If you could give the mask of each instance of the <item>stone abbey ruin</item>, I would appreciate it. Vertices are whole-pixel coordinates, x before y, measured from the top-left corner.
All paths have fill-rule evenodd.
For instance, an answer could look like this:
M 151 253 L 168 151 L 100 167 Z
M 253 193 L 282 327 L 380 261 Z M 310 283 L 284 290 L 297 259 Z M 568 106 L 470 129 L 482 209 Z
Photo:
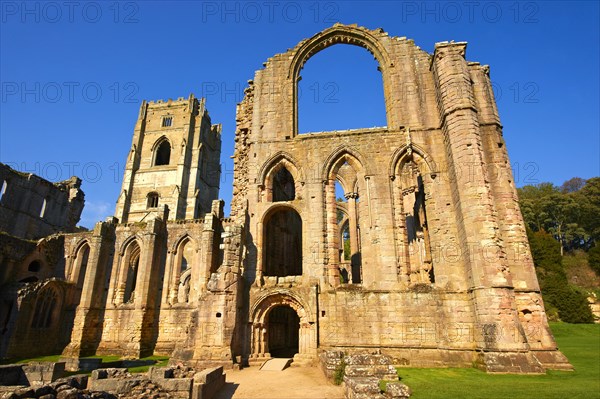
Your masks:
M 431 55 L 406 38 L 390 37 L 384 31 L 338 24 L 269 59 L 250 82 L 237 109 L 231 214 L 226 217 L 219 196 L 221 126 L 212 124 L 204 99 L 194 98 L 142 103 L 114 216 L 95 225 L 91 231 L 75 231 L 84 202 L 79 179 L 54 184 L 4 167 L 0 168 L 0 226 L 5 233 L 0 235 L 0 358 L 16 358 L 59 352 L 74 370 L 83 356 L 111 354 L 131 358 L 160 354 L 195 367 L 259 363 L 270 357 L 294 357 L 295 362 L 327 361 L 327 353 L 380 353 L 390 357 L 395 365 L 479 367 L 490 372 L 538 373 L 548 369 L 570 369 L 568 361 L 559 351 L 549 329 L 527 239 L 487 67 L 465 59 L 466 42 L 439 42 Z M 387 127 L 298 135 L 297 85 L 303 64 L 314 54 L 335 44 L 357 45 L 367 49 L 378 61 L 384 87 Z M 335 182 L 343 187 L 345 202 L 336 199 Z

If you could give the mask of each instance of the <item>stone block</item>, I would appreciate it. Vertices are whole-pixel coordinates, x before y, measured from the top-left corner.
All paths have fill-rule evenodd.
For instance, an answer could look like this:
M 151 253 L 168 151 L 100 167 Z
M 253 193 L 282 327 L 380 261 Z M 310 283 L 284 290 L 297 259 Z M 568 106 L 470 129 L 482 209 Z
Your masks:
M 13 385 L 24 385 L 28 383 L 27 378 L 22 368 L 22 365 L 0 365 L 0 385 L 8 386 Z
M 65 362 L 34 362 L 23 365 L 23 370 L 26 375 L 30 385 L 37 385 L 48 384 L 62 377 L 65 371 Z

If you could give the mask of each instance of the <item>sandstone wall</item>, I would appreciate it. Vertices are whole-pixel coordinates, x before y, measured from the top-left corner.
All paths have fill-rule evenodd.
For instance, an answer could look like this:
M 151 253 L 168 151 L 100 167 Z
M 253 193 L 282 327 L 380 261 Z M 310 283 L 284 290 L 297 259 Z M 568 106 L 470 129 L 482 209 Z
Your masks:
M 409 364 L 447 364 L 466 365 L 473 361 L 492 371 L 538 372 L 540 365 L 562 368 L 566 362 L 556 347 L 545 316 L 491 86 L 488 67 L 465 60 L 466 43 L 437 43 L 434 54 L 427 53 L 405 38 L 390 37 L 384 31 L 336 24 L 285 52 L 269 58 L 250 83 L 244 99 L 238 106 L 232 216 L 248 218 L 247 255 L 244 274 L 248 289 L 246 349 L 251 358 L 268 354 L 268 312 L 278 306 L 291 306 L 300 316 L 300 355 L 313 355 L 320 347 L 369 348 L 394 351 Z M 302 67 L 312 55 L 334 44 L 350 44 L 366 48 L 378 61 L 384 89 L 387 127 L 298 134 L 297 85 Z M 302 222 L 301 236 L 302 275 L 276 277 L 266 268 L 265 251 L 277 242 L 269 239 L 271 218 L 282 211 L 299 215 Z M 296 196 L 292 200 L 274 201 L 275 180 L 282 167 L 292 176 Z M 339 210 L 350 220 L 351 261 L 340 260 Z M 439 334 L 460 325 L 471 332 L 451 338 Z M 347 203 L 339 207 L 334 188 L 336 181 L 342 185 Z M 343 277 L 351 263 L 351 282 Z

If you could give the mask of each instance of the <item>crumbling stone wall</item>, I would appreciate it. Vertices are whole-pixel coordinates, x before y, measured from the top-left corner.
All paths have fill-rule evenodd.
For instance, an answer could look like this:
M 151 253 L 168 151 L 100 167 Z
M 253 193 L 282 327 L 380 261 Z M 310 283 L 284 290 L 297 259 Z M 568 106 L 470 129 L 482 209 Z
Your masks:
M 74 304 L 69 302 L 69 292 L 72 288 L 63 281 L 54 278 L 38 282 L 26 283 L 13 290 L 3 293 L 4 298 L 11 294 L 16 294 L 11 312 L 12 316 L 8 324 L 6 333 L 3 339 L 1 356 L 8 358 L 23 358 L 58 353 L 67 345 L 72 327 L 74 312 Z
M 0 357 L 29 357 L 59 352 L 68 344 L 76 307 L 78 306 L 81 289 L 65 280 L 65 262 L 64 253 L 65 239 L 63 235 L 52 235 L 35 242 L 0 234 L 0 242 L 5 243 L 3 259 L 4 273 L 0 286 Z
M 520 211 L 487 67 L 466 60 L 466 43 L 438 42 L 430 55 L 405 38 L 391 37 L 383 31 L 338 24 L 269 59 L 247 87 L 243 101 L 238 105 L 231 218 L 224 218 L 222 201 L 216 201 L 219 175 L 220 127 L 211 123 L 202 100 L 193 98 L 141 104 L 115 217 L 97 224 L 92 231 L 60 235 L 38 244 L 32 254 L 22 249 L 17 263 L 40 260 L 40 278 L 56 277 L 65 288 L 63 301 L 76 308 L 70 342 L 63 354 L 71 361 L 90 354 L 114 354 L 133 357 L 154 353 L 173 353 L 171 358 L 197 365 L 263 361 L 270 356 L 270 314 L 276 309 L 297 313 L 284 323 L 298 329 L 298 334 L 288 334 L 297 346 L 296 361 L 313 361 L 321 350 L 342 350 L 350 354 L 376 348 L 393 359 L 395 365 L 466 366 L 474 363 L 491 372 L 539 372 L 547 368 L 571 368 L 566 358 L 558 351 L 547 322 Z M 298 135 L 297 83 L 302 66 L 312 55 L 334 44 L 358 45 L 373 54 L 379 64 L 384 90 L 387 126 Z M 278 232 L 284 231 L 302 265 L 291 273 L 267 272 L 269 243 L 278 243 Z M 351 259 L 343 259 L 339 212 L 349 227 Z M 294 230 L 282 223 L 269 227 L 283 211 L 300 218 Z M 341 183 L 346 201 L 342 207 L 336 199 L 335 182 Z M 283 172 L 287 193 L 282 197 L 274 186 Z M 34 253 L 45 245 L 50 258 Z M 82 197 L 73 181 L 74 203 Z
M 57 183 L 53 183 L 33 174 L 19 172 L 0 162 L 0 230 L 14 236 L 27 239 L 37 239 L 58 232 L 74 232 L 84 206 L 84 193 L 80 190 L 81 180 L 75 176 L 68 180 Z

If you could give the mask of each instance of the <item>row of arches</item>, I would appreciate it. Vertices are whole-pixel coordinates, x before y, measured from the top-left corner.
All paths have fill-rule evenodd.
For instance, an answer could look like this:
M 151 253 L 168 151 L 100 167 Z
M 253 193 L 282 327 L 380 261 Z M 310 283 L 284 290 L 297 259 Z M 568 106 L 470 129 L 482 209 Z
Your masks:
M 200 249 L 195 240 L 186 234 L 179 238 L 168 252 L 165 270 L 165 280 L 167 280 L 166 301 L 171 304 L 184 303 L 189 303 L 192 298 L 193 291 L 199 289 L 193 285 L 194 273 L 201 273 Z M 139 283 L 143 277 L 140 274 L 144 247 L 143 240 L 134 236 L 126 240 L 118 254 L 116 265 L 117 269 L 112 282 L 113 290 L 112 301 L 115 305 L 124 304 L 134 304 L 139 293 Z M 77 290 L 81 292 L 88 267 L 90 252 L 90 243 L 84 239 L 74 250 L 73 259 L 68 266 L 66 278 L 76 286 Z M 214 269 L 207 272 L 214 272 Z
M 436 173 L 431 158 L 419 147 L 411 144 L 402 147 L 393 154 L 390 170 L 391 193 L 395 224 L 398 267 L 400 278 L 409 283 L 435 283 L 431 254 L 429 231 L 427 220 L 427 203 L 431 200 L 430 187 Z M 362 202 L 369 179 L 361 155 L 345 150 L 330 158 L 324 183 L 324 196 L 326 240 L 328 263 L 339 269 L 341 283 L 359 283 L 363 282 L 361 228 L 370 216 L 368 205 Z M 293 202 L 301 198 L 302 172 L 289 154 L 280 153 L 267 162 L 260 172 L 259 199 L 265 202 L 282 203 L 276 207 L 270 207 L 262 218 L 259 245 L 262 250 L 259 256 L 257 269 L 264 276 L 293 276 L 302 274 L 302 217 Z

